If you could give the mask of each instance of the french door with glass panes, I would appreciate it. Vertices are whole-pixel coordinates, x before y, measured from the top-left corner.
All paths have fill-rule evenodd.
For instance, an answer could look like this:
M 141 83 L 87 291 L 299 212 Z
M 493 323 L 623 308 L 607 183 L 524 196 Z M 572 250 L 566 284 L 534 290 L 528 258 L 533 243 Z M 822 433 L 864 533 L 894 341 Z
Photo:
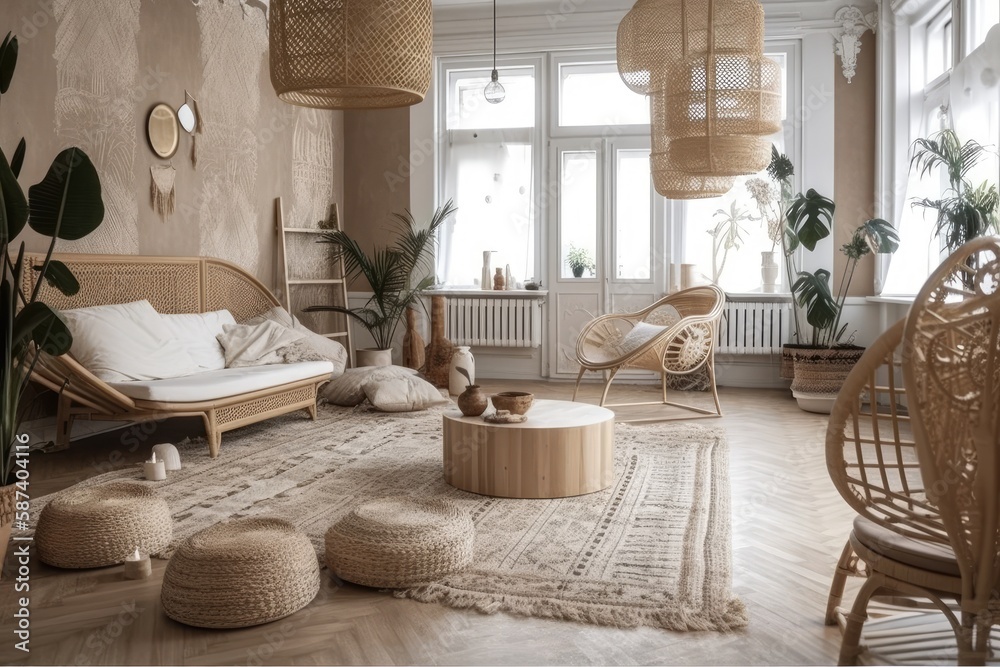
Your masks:
M 575 377 L 579 370 L 575 352 L 577 339 L 584 326 L 596 316 L 610 312 L 634 312 L 650 304 L 664 292 L 666 281 L 666 244 L 664 199 L 656 196 L 649 177 L 649 137 L 622 137 L 609 139 L 552 139 L 550 154 L 550 192 L 554 194 L 549 207 L 548 336 L 549 377 Z M 582 253 L 588 258 L 582 276 L 575 277 L 569 262 L 571 255 Z

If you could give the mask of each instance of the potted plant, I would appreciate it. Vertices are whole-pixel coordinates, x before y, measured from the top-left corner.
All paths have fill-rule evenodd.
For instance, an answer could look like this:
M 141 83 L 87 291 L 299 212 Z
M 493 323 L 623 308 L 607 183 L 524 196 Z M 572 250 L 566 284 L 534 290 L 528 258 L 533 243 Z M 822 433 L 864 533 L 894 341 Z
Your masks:
M 862 348 L 841 342 L 848 326 L 841 323 L 845 301 L 858 262 L 869 253 L 893 253 L 898 247 L 900 238 L 891 224 L 881 219 L 869 219 L 855 230 L 850 241 L 841 248 L 847 260 L 835 294 L 831 287 L 832 272 L 824 268 L 812 272 L 794 270 L 795 260 L 800 247 L 812 252 L 819 242 L 831 234 L 836 207 L 833 201 L 812 189 L 788 199 L 794 170 L 789 159 L 774 150 L 768 172 L 779 183 L 783 201 L 783 222 L 782 249 L 791 286 L 796 344 L 786 345 L 784 356 L 792 362 L 792 392 L 803 409 L 816 412 L 828 413 L 844 380 L 863 352 Z M 787 373 L 787 363 L 782 369 Z
M 16 491 L 27 491 L 27 438 L 19 432 L 24 414 L 24 398 L 32 372 L 42 353 L 60 355 L 68 352 L 72 344 L 71 333 L 58 312 L 40 299 L 41 286 L 46 282 L 68 296 L 78 293 L 79 283 L 65 264 L 52 259 L 56 239 L 78 240 L 93 231 L 103 222 L 104 208 L 99 177 L 89 158 L 78 148 L 65 149 L 55 158 L 42 181 L 29 188 L 29 198 L 25 196 L 18 179 L 26 152 L 26 141 L 21 139 L 10 161 L 0 149 L 0 260 L 3 264 L 0 282 L 0 315 L 2 330 L 0 370 L 0 565 L 5 557 L 13 520 Z M 20 243 L 15 257 L 10 257 L 11 243 L 26 226 L 49 238 L 48 250 L 41 267 L 28 267 L 25 257 L 25 243 Z M 0 48 L 0 98 L 8 92 L 17 62 L 18 40 L 9 33 Z M 25 294 L 25 271 L 38 271 L 34 289 Z
M 938 167 L 944 168 L 947 174 L 949 186 L 939 199 L 923 198 L 914 201 L 913 206 L 936 212 L 935 234 L 941 237 L 945 250 L 950 254 L 969 241 L 998 230 L 998 207 L 1000 203 L 997 186 L 985 181 L 977 186 L 968 180 L 968 174 L 987 156 L 987 149 L 972 139 L 963 144 L 952 129 L 946 129 L 928 138 L 914 141 L 911 168 L 919 171 L 920 179 Z M 972 289 L 977 267 L 971 266 L 972 271 L 966 276 L 966 287 Z
M 588 249 L 584 248 L 577 248 L 572 243 L 566 257 L 566 261 L 573 274 L 574 278 L 582 278 L 584 271 L 589 271 L 592 276 L 597 267 L 593 257 Z
M 391 246 L 375 248 L 370 255 L 345 231 L 334 231 L 323 234 L 320 241 L 335 245 L 334 257 L 343 257 L 347 279 L 365 278 L 372 290 L 372 295 L 362 308 L 349 308 L 338 306 L 317 305 L 306 308 L 307 312 L 327 311 L 344 313 L 358 321 L 372 335 L 376 348 L 357 350 L 357 365 L 391 365 L 391 350 L 397 329 L 408 307 L 418 302 L 421 294 L 435 283 L 428 251 L 434 242 L 436 230 L 457 210 L 450 199 L 446 204 L 438 208 L 427 226 L 420 226 L 408 211 L 393 214 L 398 233 L 396 240 Z

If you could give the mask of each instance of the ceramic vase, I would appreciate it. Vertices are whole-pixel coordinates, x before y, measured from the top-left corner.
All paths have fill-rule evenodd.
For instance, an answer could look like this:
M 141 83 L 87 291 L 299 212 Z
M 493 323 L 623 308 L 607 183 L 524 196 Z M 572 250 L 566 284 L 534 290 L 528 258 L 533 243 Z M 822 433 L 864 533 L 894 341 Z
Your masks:
M 469 385 L 475 383 L 475 360 L 468 346 L 456 346 L 450 363 L 449 382 L 449 393 L 456 396 L 462 394 Z M 462 374 L 458 372 L 458 368 L 464 368 L 469 375 L 468 381 Z
M 437 387 L 449 387 L 450 362 L 455 346 L 445 338 L 445 324 L 446 296 L 432 296 L 431 301 L 431 339 L 425 350 L 425 357 L 424 374 L 427 380 Z
M 483 265 L 481 275 L 481 290 L 492 290 L 492 279 L 493 281 L 491 266 L 491 259 L 492 251 L 483 251 Z
M 761 251 L 762 261 L 761 265 L 762 287 L 762 292 L 767 293 L 774 293 L 776 290 L 776 285 L 779 272 L 779 266 L 776 260 L 776 251 Z
M 470 385 L 465 390 L 457 399 L 457 403 L 460 410 L 464 416 L 480 416 L 487 409 L 489 401 L 485 393 L 483 393 L 478 385 Z

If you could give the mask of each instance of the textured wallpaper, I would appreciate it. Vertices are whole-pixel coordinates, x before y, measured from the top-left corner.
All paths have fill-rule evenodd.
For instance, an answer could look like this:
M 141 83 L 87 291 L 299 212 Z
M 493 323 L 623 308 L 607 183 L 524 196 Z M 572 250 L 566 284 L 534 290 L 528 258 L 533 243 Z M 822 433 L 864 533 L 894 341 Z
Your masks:
M 95 233 L 76 242 L 67 244 L 62 249 L 80 252 L 136 253 L 138 249 L 138 215 L 137 190 L 133 168 L 136 149 L 137 122 L 133 92 L 137 85 L 140 0 L 56 0 L 53 7 L 57 22 L 55 56 L 57 67 L 57 89 L 55 107 L 56 132 L 67 145 L 77 145 L 87 152 L 101 175 L 106 209 L 106 221 Z
M 260 6 L 231 0 L 95 0 L 0 0 L 0 24 L 13 28 L 21 43 L 17 70 L 10 95 L 4 97 L 0 142 L 9 154 L 23 135 L 29 147 L 21 180 L 25 188 L 41 179 L 56 153 L 74 144 L 88 152 L 101 177 L 106 210 L 105 222 L 93 235 L 76 242 L 60 242 L 57 247 L 62 252 L 213 256 L 232 261 L 273 286 L 277 239 L 274 229 L 274 197 L 283 197 L 288 224 L 316 226 L 334 200 L 343 204 L 343 113 L 295 108 L 276 99 L 267 72 L 267 20 Z M 182 131 L 177 154 L 165 160 L 153 155 L 146 138 L 147 116 L 158 102 L 177 108 L 185 102 L 185 91 L 197 99 L 203 126 L 194 139 Z M 150 168 L 169 165 L 176 170 L 176 211 L 161 217 L 150 204 Z M 45 239 L 27 230 L 24 235 L 29 251 L 45 250 Z M 192 140 L 197 142 L 197 166 L 190 161 Z
M 256 267 L 260 246 L 257 231 L 256 191 L 258 172 L 258 142 L 255 133 L 259 110 L 259 79 L 267 47 L 266 23 L 262 11 L 245 12 L 236 1 L 201 3 L 198 10 L 204 83 L 199 100 L 205 119 L 199 145 L 201 160 L 199 167 L 205 179 L 200 211 L 200 254 L 225 259 L 252 270 Z

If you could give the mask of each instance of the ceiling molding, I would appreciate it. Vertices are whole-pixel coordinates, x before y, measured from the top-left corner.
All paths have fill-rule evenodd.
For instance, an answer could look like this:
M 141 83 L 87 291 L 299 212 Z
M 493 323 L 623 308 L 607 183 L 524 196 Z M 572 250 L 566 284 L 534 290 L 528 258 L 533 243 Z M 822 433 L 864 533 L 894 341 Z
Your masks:
M 611 47 L 615 45 L 618 24 L 632 4 L 618 0 L 542 0 L 537 2 L 499 5 L 497 14 L 498 52 L 510 54 L 532 51 Z M 464 55 L 486 52 L 492 47 L 492 6 L 488 4 L 435 5 L 435 55 Z M 808 34 L 831 33 L 842 26 L 835 18 L 845 0 L 779 0 L 764 3 L 767 38 L 797 38 Z M 875 10 L 875 0 L 861 0 L 852 4 L 867 12 Z

